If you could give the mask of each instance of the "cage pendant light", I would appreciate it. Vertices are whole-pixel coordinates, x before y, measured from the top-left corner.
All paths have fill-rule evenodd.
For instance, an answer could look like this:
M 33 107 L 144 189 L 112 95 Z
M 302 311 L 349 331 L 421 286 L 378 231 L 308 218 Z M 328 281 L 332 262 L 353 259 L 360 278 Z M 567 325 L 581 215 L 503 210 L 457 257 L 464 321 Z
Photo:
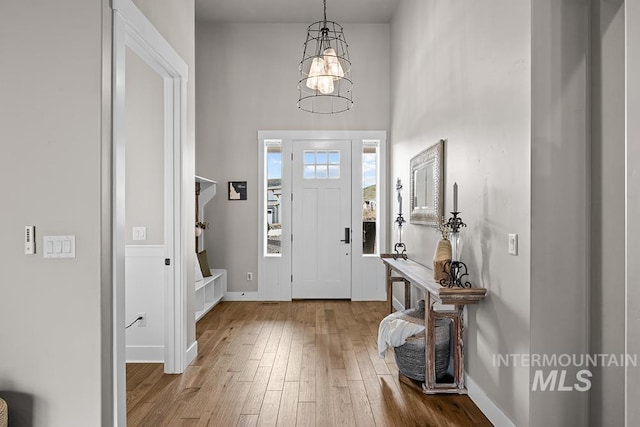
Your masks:
M 297 105 L 301 109 L 312 113 L 327 114 L 337 113 L 349 110 L 353 106 L 352 95 L 353 84 L 350 77 L 351 63 L 349 58 L 348 47 L 343 31 L 343 27 L 335 22 L 327 20 L 326 7 L 326 0 L 323 0 L 324 8 L 324 19 L 309 25 L 303 51 L 303 58 L 299 65 L 300 79 L 298 83 L 299 97 Z

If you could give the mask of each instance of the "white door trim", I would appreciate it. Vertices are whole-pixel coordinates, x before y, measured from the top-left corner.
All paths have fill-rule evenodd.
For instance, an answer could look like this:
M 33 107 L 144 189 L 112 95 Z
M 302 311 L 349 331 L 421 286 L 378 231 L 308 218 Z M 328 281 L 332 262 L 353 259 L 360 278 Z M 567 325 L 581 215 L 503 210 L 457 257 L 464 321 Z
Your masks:
M 186 265 L 187 243 L 186 208 L 185 197 L 189 177 L 185 177 L 184 155 L 186 140 L 186 103 L 187 65 L 146 18 L 130 0 L 113 0 L 113 153 L 112 210 L 113 244 L 113 335 L 114 417 L 116 425 L 126 425 L 125 330 L 125 273 L 125 149 L 126 145 L 125 62 L 127 48 L 131 49 L 164 79 L 165 143 L 165 171 L 174 171 L 165 175 L 165 211 L 171 214 L 165 216 L 165 239 L 166 257 L 171 260 L 171 268 L 166 269 L 167 276 L 165 322 L 165 373 L 181 373 L 188 363 L 186 354 L 187 302 L 187 269 Z
M 291 299 L 291 286 L 290 277 L 292 273 L 291 256 L 291 226 L 290 222 L 291 204 L 290 162 L 285 162 L 291 155 L 291 145 L 293 140 L 352 140 L 352 165 L 353 183 L 352 195 L 361 183 L 361 166 L 357 166 L 359 162 L 353 162 L 354 156 L 361 154 L 363 141 L 372 140 L 379 141 L 379 166 L 380 170 L 378 184 L 380 189 L 378 214 L 379 250 L 384 252 L 387 248 L 387 222 L 386 195 L 382 184 L 387 182 L 386 173 L 388 166 L 386 145 L 387 131 L 375 130 L 362 131 L 308 130 L 260 130 L 258 134 L 259 153 L 258 172 L 259 179 L 258 204 L 259 208 L 258 225 L 260 243 L 258 247 L 258 299 L 287 301 Z M 263 246 L 266 202 L 263 189 L 266 178 L 266 172 L 264 162 L 264 145 L 267 140 L 278 140 L 282 141 L 283 175 L 281 204 L 283 225 L 281 237 L 282 238 L 281 257 L 265 256 Z M 352 260 L 360 259 L 363 264 L 358 267 L 358 261 L 352 261 L 352 300 L 386 300 L 386 291 L 384 284 L 384 269 L 377 255 L 359 256 L 353 249 Z M 352 208 L 353 218 L 359 217 L 357 212 L 361 207 L 361 199 L 352 196 L 353 202 Z M 353 236 L 356 231 L 352 220 Z

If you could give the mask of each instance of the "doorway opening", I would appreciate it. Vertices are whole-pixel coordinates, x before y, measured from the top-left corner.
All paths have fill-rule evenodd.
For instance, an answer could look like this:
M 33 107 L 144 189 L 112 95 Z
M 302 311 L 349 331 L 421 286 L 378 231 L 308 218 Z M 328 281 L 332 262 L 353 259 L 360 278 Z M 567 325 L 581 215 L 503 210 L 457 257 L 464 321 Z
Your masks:
M 130 0 L 113 0 L 113 59 L 112 174 L 110 186 L 112 197 L 112 296 L 112 396 L 114 425 L 126 425 L 126 373 L 125 366 L 127 358 L 126 321 L 136 319 L 144 312 L 143 318 L 148 326 L 154 321 L 163 344 L 154 348 L 141 348 L 148 355 L 142 358 L 162 358 L 165 373 L 181 373 L 189 362 L 186 333 L 187 323 L 187 234 L 185 197 L 190 191 L 193 178 L 185 176 L 186 166 L 185 146 L 186 140 L 186 94 L 187 66 L 160 34 Z M 126 157 L 133 145 L 128 142 L 132 135 L 132 124 L 127 109 L 132 107 L 127 98 L 127 63 L 133 64 L 137 62 L 157 79 L 159 108 L 162 124 L 153 139 L 163 147 L 163 154 L 157 163 L 160 173 L 158 187 L 160 206 L 164 214 L 158 225 L 158 244 L 145 247 L 134 247 L 134 252 L 146 251 L 153 269 L 153 275 L 160 278 L 160 290 L 164 303 L 146 311 L 142 305 L 133 313 L 127 313 L 127 281 L 132 279 L 127 268 L 127 236 L 142 242 L 148 227 L 133 228 L 134 224 L 127 224 L 126 193 L 132 188 L 126 181 L 132 177 L 131 170 L 127 170 Z M 145 280 L 144 271 L 138 274 L 138 279 Z M 153 312 L 162 319 L 148 317 Z M 153 303 L 153 297 L 148 297 L 148 304 Z

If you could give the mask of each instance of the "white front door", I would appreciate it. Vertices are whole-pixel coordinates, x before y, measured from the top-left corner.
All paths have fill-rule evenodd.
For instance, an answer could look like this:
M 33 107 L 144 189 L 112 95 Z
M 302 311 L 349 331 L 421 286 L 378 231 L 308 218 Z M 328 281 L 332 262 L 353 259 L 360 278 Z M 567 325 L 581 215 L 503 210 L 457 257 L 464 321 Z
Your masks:
M 292 241 L 292 297 L 299 299 L 351 299 L 351 294 L 351 174 L 351 141 L 326 140 L 318 141 L 299 140 L 292 143 L 293 162 Z

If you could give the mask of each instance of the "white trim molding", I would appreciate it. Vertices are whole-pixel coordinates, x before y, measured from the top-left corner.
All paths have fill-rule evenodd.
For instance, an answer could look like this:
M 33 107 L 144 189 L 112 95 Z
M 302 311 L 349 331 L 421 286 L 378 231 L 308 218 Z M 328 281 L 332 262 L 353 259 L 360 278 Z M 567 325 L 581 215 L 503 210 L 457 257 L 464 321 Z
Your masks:
M 499 408 L 486 394 L 474 380 L 469 375 L 465 373 L 465 380 L 467 387 L 468 395 L 476 405 L 491 422 L 495 427 L 515 427 L 515 425 Z
M 193 161 L 186 156 L 186 89 L 188 74 L 188 66 L 131 0 L 112 0 L 113 13 L 112 150 L 112 211 L 113 297 L 112 301 L 113 323 L 113 378 L 114 420 L 116 425 L 126 425 L 126 390 L 125 365 L 126 355 L 125 324 L 125 153 L 126 145 L 126 53 L 129 48 L 164 79 L 165 207 L 165 256 L 171 263 L 164 268 L 165 280 L 164 288 L 165 302 L 164 366 L 166 373 L 181 373 L 187 365 L 187 322 L 194 319 L 188 319 L 187 294 L 187 271 L 194 269 L 187 266 L 188 254 L 194 249 L 188 244 L 187 233 L 193 232 L 193 226 L 187 228 L 187 193 L 191 192 L 193 178 L 185 176 Z
M 260 297 L 258 292 L 227 292 L 224 297 L 224 301 L 263 301 L 264 299 Z

